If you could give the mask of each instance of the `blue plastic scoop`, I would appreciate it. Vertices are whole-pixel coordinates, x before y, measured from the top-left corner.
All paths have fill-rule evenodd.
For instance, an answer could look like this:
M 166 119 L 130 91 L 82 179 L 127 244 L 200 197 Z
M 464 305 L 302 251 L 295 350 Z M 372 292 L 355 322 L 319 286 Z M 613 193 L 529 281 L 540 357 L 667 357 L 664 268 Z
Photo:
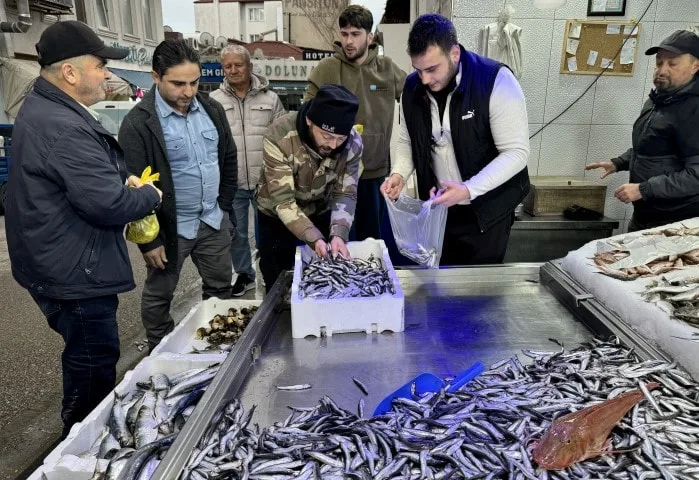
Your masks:
M 415 391 L 416 395 L 421 395 L 428 392 L 437 392 L 444 388 L 447 392 L 457 390 L 484 371 L 485 367 L 481 362 L 476 362 L 470 367 L 458 375 L 448 384 L 436 375 L 429 373 L 424 373 L 420 374 L 395 391 L 384 398 L 378 405 L 375 410 L 373 415 L 381 415 L 391 410 L 392 402 L 394 398 L 411 398 L 411 392 L 412 384 L 415 383 Z

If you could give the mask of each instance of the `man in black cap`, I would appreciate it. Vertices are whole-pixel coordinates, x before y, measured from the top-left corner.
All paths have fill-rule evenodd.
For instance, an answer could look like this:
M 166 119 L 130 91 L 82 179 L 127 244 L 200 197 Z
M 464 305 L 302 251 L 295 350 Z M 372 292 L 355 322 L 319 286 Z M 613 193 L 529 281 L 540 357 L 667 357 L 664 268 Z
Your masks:
M 310 246 L 322 257 L 339 254 L 350 257 L 346 246 L 356 207 L 359 168 L 363 149 L 361 137 L 353 127 L 358 109 L 358 98 L 342 85 L 326 84 L 319 89 L 314 98 L 303 104 L 300 110 L 281 117 L 271 124 L 263 142 L 263 164 L 258 189 L 258 209 L 260 266 L 268 292 L 280 273 L 293 267 L 295 247 L 304 243 Z
M 634 203 L 634 213 L 627 230 L 634 231 L 651 228 L 693 217 L 699 216 L 699 79 L 699 36 L 687 30 L 678 30 L 656 46 L 647 50 L 645 55 L 656 55 L 656 65 L 653 80 L 655 86 L 634 125 L 632 136 L 632 147 L 622 155 L 607 162 L 599 162 L 586 165 L 585 170 L 604 168 L 601 179 L 616 171 L 630 170 L 630 182 L 619 187 L 615 193 L 616 198 L 625 203 Z
M 13 129 L 13 162 L 9 177 L 6 204 L 7 240 L 13 275 L 17 282 L 27 289 L 47 319 L 49 326 L 63 337 L 65 346 L 62 357 L 63 375 L 63 438 L 67 435 L 72 425 L 85 417 L 115 386 L 119 344 L 116 316 L 118 301 L 117 294 L 131 290 L 135 285 L 123 234 L 125 224 L 146 216 L 159 204 L 161 192 L 151 185 L 143 186 L 137 176 L 126 178 L 121 149 L 115 139 L 97 120 L 98 115 L 88 107 L 105 98 L 104 83 L 111 75 L 105 67 L 107 59 L 124 59 L 129 51 L 107 47 L 87 25 L 74 21 L 57 22 L 45 30 L 36 46 L 41 67 L 40 75 L 19 112 Z

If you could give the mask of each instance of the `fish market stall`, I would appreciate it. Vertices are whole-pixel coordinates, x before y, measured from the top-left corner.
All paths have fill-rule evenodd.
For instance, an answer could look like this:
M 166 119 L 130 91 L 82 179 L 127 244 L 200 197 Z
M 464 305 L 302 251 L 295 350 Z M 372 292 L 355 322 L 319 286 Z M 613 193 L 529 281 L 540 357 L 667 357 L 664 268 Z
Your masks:
M 238 345 L 229 356 L 187 424 L 152 477 L 158 479 L 178 478 L 183 470 L 190 479 L 203 474 L 195 468 L 215 468 L 204 452 L 218 423 L 219 434 L 238 432 L 237 445 L 265 444 L 250 428 L 231 424 L 230 418 L 251 419 L 278 449 L 285 449 L 274 431 L 290 424 L 293 430 L 302 412 L 315 412 L 316 433 L 310 436 L 311 444 L 323 435 L 321 417 L 358 420 L 359 413 L 366 419 L 385 395 L 423 371 L 451 378 L 478 360 L 492 367 L 459 393 L 486 389 L 497 384 L 522 381 L 522 376 L 542 381 L 554 367 L 564 347 L 572 356 L 584 356 L 584 380 L 575 380 L 570 362 L 555 372 L 568 384 L 579 383 L 588 402 L 612 393 L 612 387 L 600 388 L 599 377 L 617 386 L 615 394 L 643 386 L 646 390 L 658 387 L 649 381 L 655 377 L 665 382 L 683 382 L 680 393 L 691 399 L 662 400 L 663 419 L 679 409 L 676 401 L 697 409 L 696 385 L 686 373 L 667 362 L 671 359 L 620 320 L 557 266 L 550 263 L 543 266 L 527 264 L 433 270 L 404 270 L 396 272 L 405 296 L 405 332 L 376 334 L 347 333 L 324 337 L 292 338 L 290 312 L 283 300 L 292 280 L 280 278 Z M 342 461 L 325 455 L 331 448 L 312 451 L 302 458 L 275 460 L 287 464 L 287 475 L 278 478 L 313 478 L 306 465 L 311 457 L 327 469 Z M 533 416 L 531 433 L 540 438 L 552 412 L 567 410 L 573 400 L 558 399 L 565 407 L 551 404 Z M 536 438 L 523 438 L 514 442 L 518 452 L 511 465 L 520 464 L 525 472 L 532 470 L 526 442 Z M 639 462 L 643 471 L 653 468 L 653 460 L 645 460 L 640 453 L 624 465 L 613 463 L 606 465 L 607 470 L 625 471 L 631 462 Z M 589 346 L 595 335 L 615 335 L 623 345 L 601 345 L 601 352 Z M 638 449 L 639 438 L 628 435 L 614 445 Z M 675 462 L 689 473 L 695 462 L 688 460 L 694 449 Z M 304 435 L 297 430 L 286 452 L 303 445 Z M 606 457 L 599 457 L 594 470 L 583 470 L 584 475 L 600 475 Z M 651 407 L 634 408 L 634 422 L 651 414 Z M 616 368 L 593 366 L 602 357 L 615 360 Z M 402 456 L 414 458 L 413 467 L 420 464 L 420 448 Z M 676 414 L 674 429 L 697 428 L 680 423 L 685 419 Z M 260 475 L 272 466 L 257 461 L 255 468 Z M 373 478 L 388 478 L 387 472 L 372 471 Z M 582 345 L 589 345 L 586 353 L 573 351 Z M 268 452 L 261 457 L 268 462 L 273 456 Z M 667 447 L 653 445 L 659 453 Z M 664 372 L 680 378 L 672 381 Z M 656 360 L 638 364 L 646 358 Z M 658 471 L 668 469 L 661 464 Z
M 671 224 L 664 227 L 631 234 L 615 236 L 600 242 L 594 241 L 567 255 L 561 262 L 562 268 L 609 309 L 624 319 L 638 333 L 651 341 L 689 371 L 695 379 L 699 379 L 699 362 L 697 356 L 699 333 L 699 306 L 694 303 L 694 296 L 699 297 L 699 267 L 689 253 L 699 246 L 699 220 L 693 219 L 681 223 Z M 612 272 L 607 276 L 595 265 L 594 258 L 599 249 L 609 248 L 608 245 L 628 244 L 633 245 L 640 241 L 653 246 L 652 251 L 677 245 L 680 252 L 687 249 L 687 254 L 674 255 L 677 266 L 667 265 L 666 254 L 649 265 L 659 267 L 658 274 L 629 273 L 630 268 L 622 269 L 621 274 Z M 681 294 L 687 299 L 672 305 L 660 297 L 658 302 L 645 293 L 651 289 L 672 292 L 671 300 Z M 697 229 L 694 235 L 678 235 L 669 237 L 647 234 L 660 232 L 677 233 Z M 687 319 L 681 319 L 683 311 Z M 680 304 L 686 305 L 683 310 Z
M 556 478 L 556 472 L 537 469 L 537 464 L 564 469 L 568 478 L 628 478 L 627 474 L 698 479 L 699 387 L 674 359 L 629 325 L 555 263 L 460 268 L 392 270 L 370 275 L 362 269 L 391 267 L 372 258 L 355 270 L 342 262 L 325 266 L 308 264 L 312 273 L 305 281 L 318 282 L 334 274 L 331 290 L 307 284 L 292 289 L 292 273 L 282 276 L 251 319 L 249 309 L 242 319 L 242 303 L 229 312 L 233 301 L 209 300 L 192 312 L 162 344 L 161 353 L 143 361 L 159 364 L 165 359 L 198 368 L 193 375 L 205 376 L 205 386 L 169 367 L 136 370 L 116 392 L 122 396 L 137 386 L 145 390 L 141 398 L 174 399 L 184 382 L 197 386 L 196 406 L 190 402 L 186 422 L 168 409 L 165 435 L 160 424 L 144 414 L 143 422 L 160 430 L 155 442 L 136 451 L 110 451 L 132 478 L 174 479 L 179 478 L 390 478 L 498 478 L 503 477 Z M 294 294 L 309 301 L 317 291 L 332 297 L 350 288 L 357 302 L 400 296 L 403 314 L 397 332 L 380 327 L 385 310 L 376 308 L 363 315 L 376 315 L 375 322 L 358 321 L 362 333 L 336 333 L 344 329 L 322 328 L 335 319 L 332 300 L 323 300 L 294 318 L 294 322 L 309 320 L 318 335 L 294 338 L 291 319 Z M 61 455 L 48 457 L 41 472 L 49 480 L 92 478 L 90 465 L 79 465 L 80 451 L 102 448 L 98 442 L 106 425 L 113 433 L 115 396 L 104 401 L 95 425 L 76 426 L 61 452 L 75 456 L 73 464 Z M 571 442 L 582 450 L 566 458 L 551 454 L 561 449 L 542 441 L 554 418 L 608 404 L 622 424 L 610 433 L 617 420 L 607 423 L 609 429 Z M 479 361 L 488 369 L 459 390 L 395 400 L 392 411 L 372 418 L 372 412 L 385 396 L 424 371 L 449 380 Z M 205 350 L 198 342 L 218 331 L 218 324 L 244 325 L 234 329 L 235 343 L 224 349 Z M 599 456 L 600 450 L 609 436 L 615 449 L 628 453 Z M 155 387 L 155 374 L 171 375 L 168 387 Z M 627 411 L 616 407 L 616 399 L 632 399 Z M 110 463 L 100 459 L 96 466 L 109 472 Z M 348 278 L 337 277 L 335 267 L 347 273 Z M 134 408 L 124 403 L 127 420 Z M 342 310 L 354 311 L 351 303 L 345 303 Z

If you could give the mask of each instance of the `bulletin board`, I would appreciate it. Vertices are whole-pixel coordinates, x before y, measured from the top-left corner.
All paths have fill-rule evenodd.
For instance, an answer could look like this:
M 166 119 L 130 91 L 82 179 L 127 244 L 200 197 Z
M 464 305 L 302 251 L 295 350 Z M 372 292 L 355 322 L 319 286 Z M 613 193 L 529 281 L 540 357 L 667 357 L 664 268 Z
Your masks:
M 608 21 L 567 20 L 563 43 L 560 72 L 566 74 L 580 74 L 597 75 L 604 71 L 604 75 L 632 76 L 636 62 L 640 31 L 640 25 L 634 22 Z

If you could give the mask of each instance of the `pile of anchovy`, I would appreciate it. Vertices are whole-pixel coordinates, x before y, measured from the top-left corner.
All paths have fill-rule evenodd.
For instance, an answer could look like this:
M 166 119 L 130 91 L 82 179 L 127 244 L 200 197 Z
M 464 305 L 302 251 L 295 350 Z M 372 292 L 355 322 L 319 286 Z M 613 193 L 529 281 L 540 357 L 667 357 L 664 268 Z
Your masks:
M 188 460 L 182 479 L 229 479 L 270 480 L 293 479 L 401 479 L 498 478 L 528 479 L 601 478 L 625 479 L 647 478 L 682 479 L 699 478 L 699 385 L 674 364 L 661 361 L 639 361 L 633 351 L 613 341 L 596 341 L 570 351 L 540 352 L 523 350 L 532 363 L 524 365 L 516 356 L 498 363 L 457 392 L 432 393 L 410 399 L 394 399 L 391 413 L 363 419 L 363 399 L 359 401 L 358 413 L 347 411 L 325 395 L 313 408 L 293 408 L 290 417 L 263 430 L 249 426 L 254 408 L 246 414 L 237 399 L 220 410 Z M 531 449 L 555 418 L 617 396 L 649 381 L 657 382 L 661 385 L 634 408 L 611 433 L 612 450 L 625 452 L 600 456 L 579 462 L 562 471 L 541 470 L 531 461 Z
M 258 309 L 257 305 L 249 308 L 241 308 L 239 311 L 234 308 L 229 308 L 227 315 L 216 314 L 209 322 L 209 327 L 201 327 L 196 330 L 195 337 L 200 340 L 205 339 L 210 346 L 203 350 L 196 349 L 191 353 L 207 353 L 212 350 L 228 350 L 237 342 L 252 319 Z
M 426 248 L 420 244 L 413 244 L 408 242 L 404 242 L 397 239 L 396 241 L 399 251 L 402 255 L 419 264 L 430 268 L 434 268 L 438 267 L 441 254 L 436 248 Z
M 671 316 L 684 321 L 694 326 L 699 326 L 699 278 L 691 278 L 672 280 L 671 281 L 662 276 L 659 280 L 651 282 L 646 286 L 646 290 L 643 294 L 645 301 L 650 303 L 654 303 Z
M 79 456 L 83 458 L 94 458 L 98 460 L 92 480 L 113 480 L 150 478 L 162 458 L 182 428 L 218 371 L 220 365 L 216 364 L 207 368 L 188 370 L 176 375 L 155 374 L 146 381 L 137 383 L 137 389 L 122 396 L 116 394 L 107 425 L 88 451 Z M 102 469 L 101 463 L 106 463 L 106 468 Z
M 356 297 L 372 297 L 382 295 L 386 293 L 395 294 L 395 287 L 381 258 L 371 255 L 366 260 L 358 258 L 346 259 L 339 255 L 334 259 L 329 256 L 325 258 L 316 257 L 305 265 L 299 285 L 299 298 L 309 298 L 326 299 Z

